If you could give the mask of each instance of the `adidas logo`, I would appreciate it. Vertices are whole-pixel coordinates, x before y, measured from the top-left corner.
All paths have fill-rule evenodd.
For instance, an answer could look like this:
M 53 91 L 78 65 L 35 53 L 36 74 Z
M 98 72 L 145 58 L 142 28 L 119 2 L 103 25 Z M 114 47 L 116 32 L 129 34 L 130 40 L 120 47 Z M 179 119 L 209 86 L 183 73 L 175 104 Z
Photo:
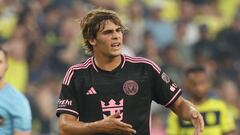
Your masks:
M 87 91 L 86 95 L 93 95 L 97 94 L 97 93 L 93 87 L 92 87 Z

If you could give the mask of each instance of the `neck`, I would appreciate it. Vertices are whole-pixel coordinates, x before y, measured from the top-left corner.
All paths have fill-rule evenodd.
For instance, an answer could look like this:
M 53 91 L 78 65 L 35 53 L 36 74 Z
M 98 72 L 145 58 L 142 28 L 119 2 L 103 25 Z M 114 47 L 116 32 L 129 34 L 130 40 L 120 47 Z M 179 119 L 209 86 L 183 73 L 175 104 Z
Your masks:
M 121 55 L 114 57 L 107 57 L 99 56 L 95 55 L 95 57 L 94 61 L 97 66 L 98 67 L 103 70 L 107 71 L 111 71 L 118 67 L 120 65 L 121 61 Z

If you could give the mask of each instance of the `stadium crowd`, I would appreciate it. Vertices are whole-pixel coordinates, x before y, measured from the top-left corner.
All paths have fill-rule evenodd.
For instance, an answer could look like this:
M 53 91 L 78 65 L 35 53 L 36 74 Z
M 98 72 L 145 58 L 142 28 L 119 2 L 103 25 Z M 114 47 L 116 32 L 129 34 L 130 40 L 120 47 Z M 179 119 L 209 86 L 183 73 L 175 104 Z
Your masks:
M 234 116 L 238 132 L 240 135 L 240 102 L 239 98 L 240 86 L 240 0 L 0 0 L 0 45 L 4 47 L 9 53 L 9 68 L 6 74 L 5 79 L 17 89 L 26 95 L 30 103 L 33 120 L 33 134 L 40 135 L 53 135 L 57 134 L 57 118 L 55 115 L 55 110 L 60 89 L 63 77 L 68 67 L 74 64 L 79 63 L 91 55 L 85 51 L 80 31 L 79 21 L 90 9 L 97 8 L 111 9 L 118 12 L 125 24 L 128 28 L 128 32 L 125 33 L 123 53 L 132 56 L 142 56 L 150 59 L 159 65 L 179 85 L 183 87 L 183 72 L 186 67 L 196 63 L 204 66 L 213 81 L 209 96 L 223 99 L 227 105 L 229 109 Z M 152 131 L 153 135 L 166 135 L 166 117 L 167 113 L 164 108 L 159 108 L 153 103 L 152 108 L 153 117 L 152 124 Z

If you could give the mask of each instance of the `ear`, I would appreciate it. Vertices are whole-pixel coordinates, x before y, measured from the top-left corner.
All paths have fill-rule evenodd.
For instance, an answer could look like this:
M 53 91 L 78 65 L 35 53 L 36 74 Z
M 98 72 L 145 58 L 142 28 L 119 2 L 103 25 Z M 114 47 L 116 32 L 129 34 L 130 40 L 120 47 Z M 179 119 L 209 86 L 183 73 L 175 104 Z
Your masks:
M 89 39 L 88 42 L 93 46 L 97 45 L 96 44 L 96 39 Z

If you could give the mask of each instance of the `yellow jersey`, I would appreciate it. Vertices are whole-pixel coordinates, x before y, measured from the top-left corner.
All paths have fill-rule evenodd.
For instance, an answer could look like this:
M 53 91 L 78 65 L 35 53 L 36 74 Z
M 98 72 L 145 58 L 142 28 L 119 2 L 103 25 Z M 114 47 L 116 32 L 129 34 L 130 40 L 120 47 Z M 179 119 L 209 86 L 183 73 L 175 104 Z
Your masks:
M 223 135 L 223 133 L 229 132 L 235 129 L 235 125 L 233 115 L 229 112 L 227 107 L 225 103 L 218 99 L 216 99 L 211 98 L 199 105 L 195 105 L 198 110 L 202 115 L 205 123 L 205 127 L 204 130 L 201 135 Z M 171 112 L 168 117 L 167 122 L 167 135 L 193 135 L 195 129 L 191 122 L 189 121 L 185 121 L 178 118 L 175 114 Z

